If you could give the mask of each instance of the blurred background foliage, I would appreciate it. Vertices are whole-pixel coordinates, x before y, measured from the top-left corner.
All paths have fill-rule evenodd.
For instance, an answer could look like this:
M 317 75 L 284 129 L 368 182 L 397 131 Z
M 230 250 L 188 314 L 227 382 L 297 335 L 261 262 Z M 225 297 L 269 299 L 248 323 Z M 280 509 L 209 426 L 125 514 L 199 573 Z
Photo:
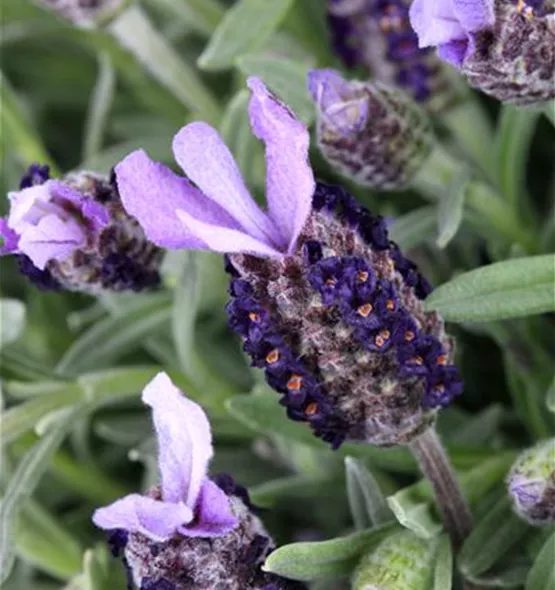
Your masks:
M 119 564 L 113 564 L 89 518 L 93 509 L 133 490 L 144 489 L 157 478 L 150 417 L 138 400 L 142 387 L 162 367 L 210 413 L 217 450 L 211 471 L 227 471 L 248 488 L 278 543 L 331 538 L 365 526 L 358 485 L 367 490 L 369 469 L 385 497 L 403 525 L 424 535 L 437 533 L 438 523 L 427 488 L 419 486 L 416 465 L 406 450 L 346 445 L 334 454 L 300 425 L 288 422 L 259 374 L 250 369 L 225 322 L 226 280 L 220 258 L 211 254 L 174 252 L 165 257 L 164 288 L 156 293 L 92 297 L 71 293 L 45 293 L 27 284 L 11 258 L 0 259 L 1 295 L 2 457 L 1 562 L 6 590 L 98 590 L 124 587 Z M 1 187 L 4 194 L 16 188 L 26 167 L 33 161 L 48 162 L 57 173 L 85 168 L 107 174 L 119 159 L 140 146 L 154 158 L 173 166 L 170 141 L 177 128 L 194 119 L 208 120 L 220 129 L 256 196 L 263 197 L 264 166 L 262 150 L 249 132 L 244 77 L 256 73 L 310 125 L 315 114 L 304 83 L 309 67 L 340 67 L 329 50 L 323 0 L 243 0 L 232 8 L 240 15 L 222 20 L 233 3 L 220 0 L 142 0 L 124 25 L 108 24 L 102 28 L 77 29 L 27 0 L 3 0 L 0 7 L 2 56 Z M 442 413 L 438 425 L 478 520 L 495 506 L 501 516 L 496 525 L 486 522 L 459 564 L 468 575 L 497 587 L 522 586 L 550 531 L 537 531 L 514 521 L 509 540 L 496 538 L 497 524 L 513 518 L 503 499 L 503 478 L 519 448 L 554 433 L 553 352 L 553 314 L 505 320 L 451 325 L 466 386 L 456 405 Z M 502 186 L 513 188 L 515 179 L 525 182 L 525 206 L 533 215 L 521 218 L 523 231 L 536 240 L 536 254 L 554 251 L 554 129 L 539 111 L 521 111 L 478 97 L 496 129 L 496 142 L 491 148 Z M 434 285 L 468 270 L 521 254 L 517 249 L 487 242 L 462 220 L 449 244 L 438 248 L 438 209 L 416 192 L 376 193 L 344 182 L 371 210 L 392 218 L 392 235 L 417 260 Z M 339 181 L 314 148 L 311 158 L 317 177 Z M 340 588 L 343 581 L 323 579 L 314 588 Z

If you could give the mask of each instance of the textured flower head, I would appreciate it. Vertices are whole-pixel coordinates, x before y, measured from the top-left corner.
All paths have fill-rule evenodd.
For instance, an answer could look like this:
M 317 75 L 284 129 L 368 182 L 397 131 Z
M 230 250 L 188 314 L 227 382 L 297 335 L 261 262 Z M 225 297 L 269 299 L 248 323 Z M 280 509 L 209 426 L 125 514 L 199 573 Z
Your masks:
M 412 25 L 418 36 L 420 47 L 437 46 L 439 56 L 461 70 L 473 85 L 500 100 L 523 104 L 543 101 L 555 96 L 555 6 L 552 0 L 415 0 L 411 6 L 410 17 Z
M 516 512 L 531 523 L 537 525 L 555 523 L 555 438 L 542 442 L 521 454 L 512 467 L 507 480 L 509 493 L 514 503 L 514 507 Z
M 106 179 L 87 172 L 70 175 L 62 181 L 50 179 L 47 166 L 33 164 L 21 180 L 20 191 L 9 192 L 10 208 L 8 216 L 0 221 L 0 255 L 13 254 L 19 257 L 21 271 L 41 288 L 61 288 L 84 291 L 96 291 L 102 288 L 115 290 L 144 288 L 154 286 L 159 280 L 158 269 L 161 259 L 161 252 L 146 240 L 138 224 L 127 216 L 122 208 L 115 186 Z
M 332 166 L 361 185 L 384 189 L 396 189 L 407 185 L 414 175 L 423 165 L 434 145 L 428 118 L 422 110 L 403 94 L 383 85 L 345 80 L 336 70 L 312 70 L 308 76 L 308 87 L 317 109 L 318 141 L 322 153 Z
M 453 347 L 437 314 L 425 312 L 421 300 L 429 291 L 429 285 L 389 238 L 383 218 L 371 214 L 342 189 L 315 183 L 308 161 L 309 131 L 255 79 L 248 80 L 253 93 L 249 111 L 254 134 L 266 143 L 268 213 L 262 212 L 250 197 L 229 152 L 213 129 L 201 123 L 189 124 L 174 139 L 174 154 L 192 182 L 149 160 L 144 152 L 134 152 L 115 168 L 124 206 L 139 220 L 152 240 L 167 247 L 206 248 L 227 254 L 227 269 L 232 277 L 230 292 L 232 299 L 227 308 L 231 327 L 244 338 L 244 348 L 255 366 L 265 370 L 267 382 L 280 393 L 290 419 L 309 423 L 315 434 L 337 447 L 345 438 L 385 445 L 407 442 L 431 425 L 438 407 L 447 405 L 461 390 L 461 381 L 452 363 Z M 359 126 L 366 118 L 355 95 L 352 106 L 332 112 L 340 129 Z
M 142 590 L 212 590 L 219 588 L 234 590 L 262 590 L 274 582 L 277 589 L 294 590 L 298 586 L 262 572 L 259 567 L 274 546 L 262 524 L 252 512 L 248 494 L 244 488 L 236 485 L 230 476 L 208 477 L 208 464 L 213 454 L 210 426 L 205 414 L 199 405 L 182 395 L 165 373 L 159 373 L 144 389 L 142 399 L 152 410 L 159 451 L 160 484 L 145 495 L 132 494 L 94 512 L 93 521 L 97 526 L 110 532 L 109 545 L 116 556 L 122 554 L 131 582 Z
M 410 0 L 328 0 L 328 22 L 333 48 L 348 69 L 359 65 L 367 70 L 373 82 L 378 82 L 404 90 L 415 100 L 434 113 L 440 111 L 454 102 L 460 94 L 449 79 L 441 62 L 431 49 L 419 48 L 417 36 L 410 24 L 409 17 Z

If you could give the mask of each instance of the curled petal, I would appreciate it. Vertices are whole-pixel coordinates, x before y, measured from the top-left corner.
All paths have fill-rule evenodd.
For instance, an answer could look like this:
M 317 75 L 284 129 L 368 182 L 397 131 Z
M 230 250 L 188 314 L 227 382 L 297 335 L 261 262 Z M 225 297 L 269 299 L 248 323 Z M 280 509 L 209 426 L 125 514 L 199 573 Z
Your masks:
M 172 248 L 207 248 L 204 243 L 185 229 L 175 213 L 177 209 L 185 209 L 203 221 L 224 225 L 228 227 L 238 227 L 237 223 L 218 205 L 210 201 L 186 179 L 175 174 L 167 167 L 151 160 L 142 149 L 130 154 L 115 167 L 118 189 L 125 209 L 138 220 L 150 240 L 160 246 Z
M 270 220 L 255 203 L 248 191 L 231 153 L 216 130 L 203 122 L 195 122 L 184 127 L 176 135 L 173 141 L 173 149 L 176 160 L 190 179 L 201 189 L 208 198 L 228 212 L 244 231 L 254 238 L 269 245 L 279 242 L 279 234 Z M 199 217 L 200 222 L 215 223 Z M 193 215 L 186 207 L 178 207 Z
M 10 254 L 18 250 L 18 245 L 19 237 L 17 233 L 10 228 L 8 224 L 6 219 L 0 217 L 0 238 L 2 242 L 0 246 L 0 255 Z
M 189 526 L 181 527 L 180 532 L 187 536 L 191 536 L 210 537 L 223 535 L 237 527 L 238 521 L 231 510 L 229 498 L 218 486 L 209 479 L 205 479 L 198 498 L 195 512 L 196 516 L 195 521 Z
M 129 532 L 140 533 L 156 541 L 163 541 L 172 537 L 180 527 L 193 519 L 193 514 L 191 509 L 183 503 L 167 503 L 137 494 L 132 494 L 122 498 L 107 506 L 96 510 L 93 516 L 93 522 L 99 527 L 106 530 L 123 529 Z
M 145 388 L 142 396 L 143 402 L 152 408 L 159 449 L 159 466 L 161 474 L 162 496 L 165 502 L 184 502 L 192 511 L 195 507 L 202 483 L 206 476 L 208 463 L 213 454 L 210 426 L 207 417 L 200 406 L 183 395 L 174 385 L 166 373 L 159 373 Z
M 266 191 L 269 214 L 279 231 L 286 248 L 291 252 L 311 210 L 312 198 L 315 188 L 314 176 L 308 158 L 308 153 L 310 136 L 307 128 L 281 103 L 268 91 L 260 79 L 251 76 L 247 82 L 252 94 L 249 106 L 249 115 L 252 129 L 255 136 L 264 142 L 266 150 Z

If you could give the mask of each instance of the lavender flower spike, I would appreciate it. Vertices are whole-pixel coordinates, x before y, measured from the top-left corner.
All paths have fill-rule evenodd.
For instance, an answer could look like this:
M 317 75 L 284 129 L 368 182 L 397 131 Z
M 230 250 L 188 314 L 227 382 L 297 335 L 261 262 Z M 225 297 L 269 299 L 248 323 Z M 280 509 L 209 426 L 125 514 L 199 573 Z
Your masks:
M 419 38 L 420 47 L 437 46 L 439 56 L 461 70 L 471 84 L 502 101 L 524 104 L 544 101 L 555 96 L 555 4 L 550 0 L 414 0 L 410 10 L 411 23 Z
M 291 419 L 308 423 L 315 434 L 336 448 L 346 439 L 389 445 L 409 442 L 432 425 L 438 408 L 449 404 L 463 388 L 456 369 L 452 364 L 453 347 L 437 314 L 425 312 L 422 303 L 431 288 L 415 267 L 389 239 L 383 218 L 371 214 L 342 189 L 315 182 L 308 161 L 309 131 L 256 79 L 248 80 L 252 93 L 249 111 L 253 132 L 266 143 L 268 213 L 262 212 L 250 198 L 230 154 L 215 131 L 203 123 L 192 123 L 180 131 L 173 142 L 177 160 L 195 186 L 148 158 L 144 152 L 134 152 L 115 168 L 124 205 L 141 223 L 150 239 L 169 248 L 206 248 L 227 254 L 227 269 L 232 277 L 228 313 L 230 326 L 244 339 L 244 348 L 255 366 L 265 370 L 267 382 L 279 393 Z M 336 86 L 322 87 L 320 99 L 332 103 L 324 113 L 338 130 L 356 131 L 384 108 L 379 101 L 368 100 L 365 93 L 334 103 Z M 397 162 L 394 150 L 386 151 Z
M 15 254 L 19 259 L 21 271 L 39 287 L 45 289 L 63 289 L 96 292 L 102 289 L 120 290 L 127 289 L 138 290 L 156 285 L 159 280 L 158 267 L 161 261 L 161 251 L 144 239 L 144 234 L 135 220 L 131 219 L 123 209 L 114 183 L 93 173 L 83 172 L 68 175 L 63 181 L 50 179 L 48 167 L 33 164 L 21 180 L 20 190 L 9 193 L 10 209 L 8 216 L 0 221 L 0 255 Z
M 183 396 L 165 373 L 160 373 L 144 388 L 142 400 L 151 407 L 159 448 L 158 461 L 162 483 L 144 495 L 132 494 L 94 512 L 93 521 L 98 527 L 110 531 L 110 544 L 115 556 L 122 552 L 131 583 L 143 590 L 213 590 L 219 587 L 234 590 L 263 590 L 273 583 L 278 590 L 292 590 L 299 588 L 286 580 L 261 572 L 260 566 L 274 545 L 256 516 L 251 513 L 248 493 L 228 476 L 209 479 L 207 469 L 213 451 L 210 428 L 206 415 L 199 405 Z

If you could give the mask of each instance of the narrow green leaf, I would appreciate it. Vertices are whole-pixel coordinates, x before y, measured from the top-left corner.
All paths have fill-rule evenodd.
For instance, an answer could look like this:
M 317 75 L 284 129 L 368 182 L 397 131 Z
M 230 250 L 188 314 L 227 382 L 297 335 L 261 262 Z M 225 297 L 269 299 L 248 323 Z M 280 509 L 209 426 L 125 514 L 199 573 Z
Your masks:
M 237 61 L 237 67 L 247 76 L 259 76 L 269 88 L 286 104 L 290 107 L 300 120 L 309 125 L 313 122 L 315 114 L 315 108 L 307 88 L 307 74 L 312 64 L 308 63 L 305 64 L 278 56 L 261 54 L 251 54 L 240 57 Z
M 266 508 L 270 508 L 277 505 L 286 498 L 290 498 L 294 500 L 301 498 L 312 498 L 321 493 L 321 489 L 328 489 L 330 485 L 339 485 L 344 486 L 342 481 L 336 474 L 319 476 L 309 475 L 296 475 L 272 480 L 253 487 L 249 488 L 249 494 L 254 505 Z
M 548 390 L 546 396 L 546 405 L 547 407 L 550 411 L 555 413 L 555 376 Z
M 327 577 L 337 577 L 350 574 L 361 556 L 369 551 L 398 528 L 396 524 L 391 523 L 347 536 L 319 542 L 294 543 L 280 547 L 269 555 L 262 569 L 294 580 L 309 581 Z
M 104 590 L 105 586 L 106 570 L 106 564 L 101 562 L 98 554 L 93 549 L 88 549 L 83 556 L 83 570 L 85 586 L 85 590 Z
M 149 0 L 151 4 L 161 8 L 167 13 L 169 17 L 176 20 L 208 37 L 212 34 L 223 17 L 225 13 L 225 8 L 216 0 Z
M 88 159 L 101 151 L 103 141 L 108 117 L 114 98 L 116 78 L 111 59 L 108 53 L 104 52 L 99 54 L 98 59 L 98 77 L 90 99 L 85 126 L 83 152 L 83 159 Z
M 460 427 L 450 436 L 450 440 L 455 441 L 461 444 L 471 445 L 491 443 L 499 431 L 505 412 L 504 407 L 500 404 L 492 404 L 478 413 L 473 415 Z
M 231 67 L 237 57 L 253 51 L 261 47 L 264 43 L 279 26 L 287 14 L 293 3 L 293 0 L 239 0 L 234 6 L 227 11 L 197 63 L 201 69 L 214 71 L 227 69 Z
M 547 540 L 541 550 L 528 574 L 526 581 L 525 590 L 552 590 L 555 586 L 555 532 Z
M 387 504 L 386 499 L 381 490 L 375 478 L 362 462 L 352 457 L 346 457 L 345 461 L 347 494 L 351 511 L 356 528 L 360 530 L 383 524 L 391 520 L 393 516 Z
M 528 532 L 528 525 L 512 511 L 509 499 L 505 496 L 497 504 L 476 526 L 464 544 L 459 556 L 458 562 L 461 573 L 468 577 L 475 578 L 488 570 L 512 548 Z
M 0 299 L 0 348 L 18 339 L 22 333 L 25 327 L 26 317 L 26 310 L 25 306 L 21 301 L 14 299 L 3 299 Z
M 521 588 L 525 582 L 529 569 L 529 565 L 523 565 L 517 564 L 498 568 L 494 568 L 490 571 L 479 576 L 469 578 L 469 580 L 481 588 Z
M 393 223 L 390 230 L 390 236 L 392 240 L 399 244 L 401 249 L 406 250 L 413 248 L 431 239 L 436 230 L 437 222 L 437 217 L 436 208 L 432 206 L 428 206 L 419 208 L 396 219 Z
M 401 525 L 412 531 L 421 538 L 426 539 L 431 539 L 439 534 L 443 527 L 434 516 L 432 512 L 430 503 L 420 501 L 415 497 L 411 488 L 407 488 L 402 490 L 394 495 L 387 498 L 388 505 Z
M 466 273 L 435 289 L 425 302 L 426 309 L 439 311 L 447 321 L 466 322 L 488 321 L 555 311 L 555 255 L 543 255 L 509 260 L 492 264 Z
M 451 590 L 452 586 L 453 572 L 453 555 L 451 543 L 449 537 L 446 535 L 442 535 L 439 541 L 434 574 L 434 579 L 433 590 Z
M 525 173 L 530 144 L 541 111 L 533 108 L 523 108 L 508 104 L 502 106 L 494 148 L 497 166 L 497 174 L 500 188 L 502 193 L 514 208 L 525 192 Z
M 116 359 L 120 356 L 141 345 L 142 341 L 152 334 L 152 332 L 169 321 L 171 314 L 168 295 L 163 293 L 139 298 L 133 303 L 129 305 L 127 310 L 119 316 L 106 318 L 95 324 L 74 341 L 57 365 L 56 370 L 59 374 L 74 375 L 93 369 Z
M 464 166 L 451 182 L 444 197 L 440 201 L 437 209 L 438 237 L 436 241 L 437 246 L 442 249 L 446 247 L 456 234 L 462 222 L 466 187 L 470 174 L 470 170 Z
M 65 391 L 70 383 L 67 381 L 44 380 L 38 381 L 22 381 L 12 380 L 4 383 L 4 389 L 10 396 L 19 399 L 25 399 L 37 396 L 52 395 Z

